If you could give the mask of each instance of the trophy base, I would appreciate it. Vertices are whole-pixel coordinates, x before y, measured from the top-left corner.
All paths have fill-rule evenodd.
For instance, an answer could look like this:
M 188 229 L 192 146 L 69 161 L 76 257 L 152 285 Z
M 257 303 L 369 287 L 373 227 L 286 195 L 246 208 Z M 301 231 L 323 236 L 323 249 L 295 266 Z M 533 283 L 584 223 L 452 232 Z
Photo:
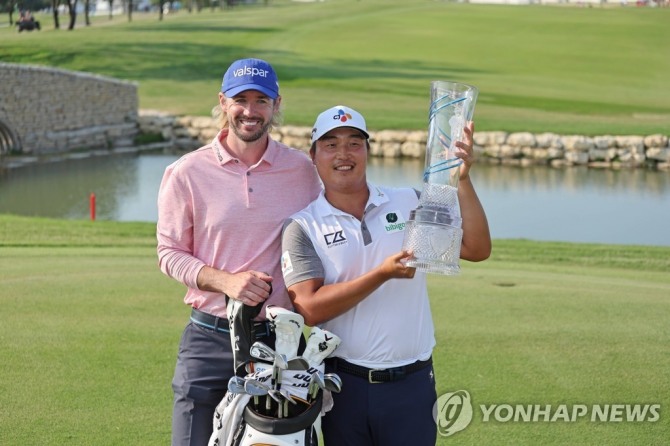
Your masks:
M 447 224 L 423 221 L 414 220 L 410 218 L 406 223 L 406 228 L 403 249 L 413 252 L 414 258 L 407 261 L 406 265 L 413 267 L 422 272 L 446 275 L 457 275 L 460 271 L 459 263 L 462 234 L 462 228 Z
M 413 259 L 406 262 L 407 266 L 416 268 L 417 270 L 425 273 L 429 273 L 445 275 L 458 275 L 460 272 L 460 266 L 457 264 L 447 264 L 443 262 L 427 259 Z

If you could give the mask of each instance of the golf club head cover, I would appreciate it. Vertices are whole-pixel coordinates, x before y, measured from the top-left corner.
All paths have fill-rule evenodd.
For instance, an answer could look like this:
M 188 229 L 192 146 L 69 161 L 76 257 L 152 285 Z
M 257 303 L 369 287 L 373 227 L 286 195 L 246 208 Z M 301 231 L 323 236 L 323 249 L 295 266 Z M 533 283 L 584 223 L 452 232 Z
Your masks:
M 273 305 L 266 308 L 266 317 L 271 323 L 276 336 L 275 351 L 279 354 L 284 354 L 289 360 L 297 356 L 298 350 L 303 334 L 304 318 L 299 314 L 278 306 Z
M 306 347 L 302 357 L 309 362 L 310 366 L 315 367 L 321 365 L 325 359 L 333 353 L 333 352 L 341 342 L 340 338 L 334 334 L 328 331 L 315 326 L 316 327 L 312 327 L 310 335 L 307 341 Z
M 241 301 L 227 297 L 227 313 L 229 321 L 230 334 L 234 360 L 235 373 L 239 376 L 245 376 L 247 372 L 244 365 L 254 360 L 250 354 L 250 350 L 251 346 L 255 340 L 254 325 L 253 319 L 261 312 L 262 305 L 250 306 L 243 304 Z

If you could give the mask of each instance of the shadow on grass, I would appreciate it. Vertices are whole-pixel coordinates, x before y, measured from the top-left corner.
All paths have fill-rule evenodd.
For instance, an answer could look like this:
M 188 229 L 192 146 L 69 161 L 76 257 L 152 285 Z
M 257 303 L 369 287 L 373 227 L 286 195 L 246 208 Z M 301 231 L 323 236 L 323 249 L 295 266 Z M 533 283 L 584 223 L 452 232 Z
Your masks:
M 239 58 L 258 57 L 270 61 L 278 72 L 280 82 L 307 81 L 318 85 L 335 80 L 371 80 L 370 84 L 362 83 L 367 92 L 375 89 L 374 80 L 397 80 L 399 84 L 411 79 L 431 80 L 448 76 L 458 77 L 483 71 L 454 66 L 446 67 L 411 59 L 395 61 L 381 60 L 361 60 L 341 58 L 315 62 L 301 59 L 294 53 L 283 51 L 254 51 L 240 45 L 227 45 L 223 42 L 204 44 L 200 43 L 148 42 L 141 44 L 124 42 L 112 43 L 91 43 L 84 51 L 63 49 L 56 53 L 35 53 L 22 56 L 31 60 L 40 59 L 45 65 L 66 67 L 76 66 L 78 71 L 97 73 L 116 78 L 136 81 L 151 80 L 164 80 L 190 82 L 195 81 L 209 81 L 221 78 L 229 63 Z M 361 83 L 351 83 L 350 88 L 361 88 Z M 404 90 L 400 84 L 398 90 L 393 89 L 395 94 Z M 412 90 L 408 90 L 406 94 L 417 94 Z M 98 56 L 107 53 L 107 58 Z
M 179 23 L 171 22 L 169 27 L 161 27 L 159 21 L 158 24 L 154 24 L 140 28 L 127 27 L 123 32 L 135 32 L 139 33 L 154 32 L 158 32 L 162 34 L 169 34 L 175 32 L 181 33 L 188 32 L 198 33 L 207 32 L 222 33 L 241 32 L 253 34 L 256 33 L 277 33 L 282 29 L 274 28 L 242 27 L 238 26 L 230 26 L 223 23 L 220 25 L 204 25 L 196 23 Z
M 547 112 L 570 113 L 588 115 L 596 113 L 605 116 L 626 116 L 631 114 L 631 105 L 627 103 L 599 102 L 574 99 L 561 99 L 557 98 L 517 95 L 512 95 L 499 93 L 487 92 L 487 94 L 482 96 L 479 101 L 483 104 L 496 105 L 503 105 L 509 107 L 516 107 L 547 111 Z M 670 114 L 670 108 L 666 107 L 659 107 L 638 105 L 634 108 L 636 113 L 649 113 Z

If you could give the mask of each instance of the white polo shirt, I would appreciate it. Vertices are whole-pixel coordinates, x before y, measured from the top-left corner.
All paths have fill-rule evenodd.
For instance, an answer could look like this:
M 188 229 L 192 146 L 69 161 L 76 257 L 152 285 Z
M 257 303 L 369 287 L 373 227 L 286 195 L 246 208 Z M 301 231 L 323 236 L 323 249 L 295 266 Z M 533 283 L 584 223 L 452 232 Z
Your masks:
M 362 221 L 330 205 L 323 193 L 305 209 L 291 216 L 285 225 L 282 243 L 282 270 L 287 287 L 308 279 L 323 278 L 325 284 L 349 281 L 362 275 L 380 264 L 389 256 L 401 251 L 406 221 L 410 211 L 418 206 L 417 192 L 410 188 L 394 188 L 378 187 L 368 183 L 370 195 Z M 320 325 L 343 339 L 334 355 L 355 364 L 371 368 L 386 368 L 400 366 L 429 358 L 435 345 L 434 332 L 426 285 L 426 274 L 418 271 L 413 279 L 392 279 L 386 282 L 356 306 L 345 313 Z

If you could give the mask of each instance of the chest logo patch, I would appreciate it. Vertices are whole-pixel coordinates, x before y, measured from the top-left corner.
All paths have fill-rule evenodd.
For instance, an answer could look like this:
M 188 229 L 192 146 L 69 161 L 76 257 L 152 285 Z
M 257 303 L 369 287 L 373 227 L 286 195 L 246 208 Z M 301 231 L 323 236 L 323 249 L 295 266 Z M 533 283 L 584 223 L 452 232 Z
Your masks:
M 324 238 L 327 246 L 330 248 L 346 243 L 347 243 L 347 240 L 342 229 L 328 234 L 324 234 Z
M 405 230 L 406 223 L 402 215 L 398 210 L 394 212 L 390 212 L 383 216 L 382 221 L 384 228 L 387 233 L 391 233 L 403 231 Z

